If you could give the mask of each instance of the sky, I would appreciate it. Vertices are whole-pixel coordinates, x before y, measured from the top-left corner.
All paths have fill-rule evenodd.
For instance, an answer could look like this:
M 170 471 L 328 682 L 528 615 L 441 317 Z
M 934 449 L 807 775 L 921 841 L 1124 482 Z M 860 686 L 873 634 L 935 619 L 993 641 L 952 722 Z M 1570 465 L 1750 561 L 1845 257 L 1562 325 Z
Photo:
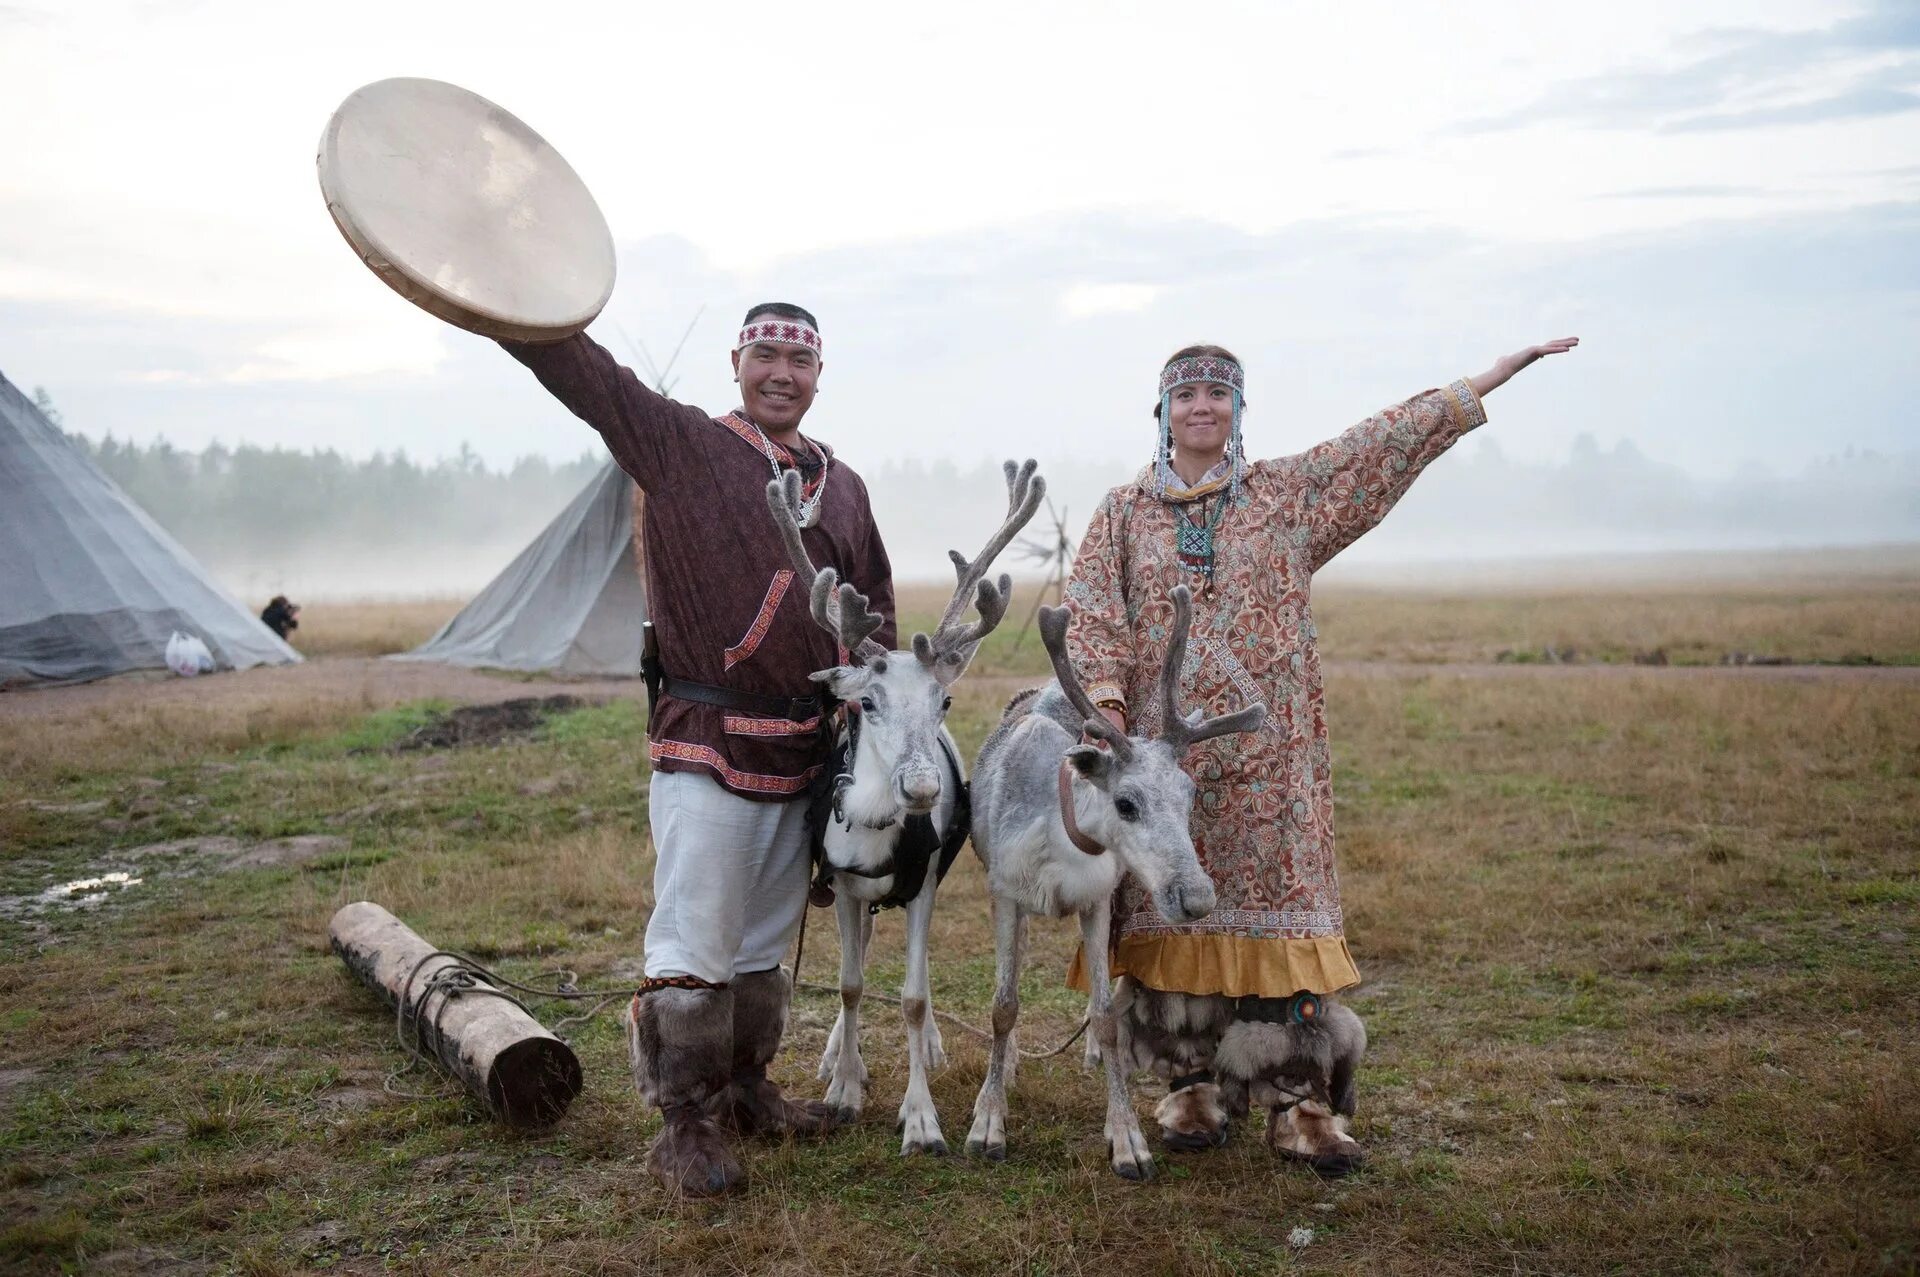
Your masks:
M 1374 410 L 1540 340 L 1577 333 L 1581 350 L 1531 369 L 1489 401 L 1490 427 L 1461 446 L 1543 463 L 1572 457 L 1582 436 L 1709 478 L 1797 471 L 1835 453 L 1920 451 L 1920 5 L 1769 1 L 1547 5 L 1102 3 L 844 4 L 254 4 L 0 1 L 0 111 L 11 141 L 0 174 L 0 372 L 23 387 L 46 386 L 72 429 L 198 447 L 214 440 L 442 457 L 468 444 L 489 461 L 574 456 L 598 443 L 501 352 L 410 307 L 363 269 L 330 223 L 315 182 L 314 147 L 333 108 L 358 85 L 396 74 L 452 80 L 507 106 L 564 153 L 599 200 L 620 249 L 615 298 L 590 333 L 626 357 L 635 339 L 661 354 L 693 323 L 674 394 L 717 412 L 732 406 L 725 351 L 749 303 L 791 299 L 819 314 L 827 345 L 821 395 L 807 426 L 858 468 L 914 456 L 962 461 L 1021 454 L 1136 466 L 1151 448 L 1152 381 L 1167 352 L 1192 340 L 1225 343 L 1248 362 L 1249 450 L 1267 456 L 1305 448 Z

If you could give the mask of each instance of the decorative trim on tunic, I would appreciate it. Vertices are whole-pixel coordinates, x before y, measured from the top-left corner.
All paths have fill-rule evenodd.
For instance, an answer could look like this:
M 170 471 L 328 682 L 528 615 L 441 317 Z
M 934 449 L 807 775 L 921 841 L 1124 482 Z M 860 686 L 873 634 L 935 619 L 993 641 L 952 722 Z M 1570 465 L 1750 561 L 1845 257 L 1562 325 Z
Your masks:
M 785 719 L 752 717 L 728 714 L 723 717 L 723 728 L 727 734 L 755 737 L 809 736 L 818 732 L 821 718 L 817 715 L 803 721 Z
M 774 616 L 795 576 L 793 569 L 781 569 L 775 572 L 766 594 L 754 620 L 745 634 L 735 645 L 724 651 L 724 668 L 729 670 L 752 655 L 764 639 L 772 624 Z
M 730 788 L 767 794 L 797 794 L 804 791 L 821 769 L 822 765 L 814 765 L 797 777 L 784 777 L 739 771 L 730 766 L 718 752 L 707 746 L 672 740 L 655 740 L 649 744 L 649 758 L 654 765 L 667 760 L 696 763 L 710 768 L 720 775 Z
M 1483 405 L 1467 378 L 1454 380 L 1446 389 L 1449 414 L 1460 431 L 1464 433 L 1486 423 L 1487 419 Z

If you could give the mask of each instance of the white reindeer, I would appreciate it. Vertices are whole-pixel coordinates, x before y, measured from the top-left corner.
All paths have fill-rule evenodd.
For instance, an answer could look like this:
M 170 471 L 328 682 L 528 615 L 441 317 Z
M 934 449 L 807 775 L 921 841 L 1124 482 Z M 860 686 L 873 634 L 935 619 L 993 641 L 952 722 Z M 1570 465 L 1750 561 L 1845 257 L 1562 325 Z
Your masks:
M 899 1114 L 903 1153 L 947 1153 L 927 1075 L 945 1064 L 942 1040 L 929 1002 L 928 937 L 937 886 L 968 833 L 966 780 L 957 749 L 944 725 L 952 685 L 964 674 L 980 641 L 1003 620 L 1011 597 L 1011 578 L 985 579 L 992 562 L 1033 515 L 1046 490 L 1031 460 L 1019 467 L 1005 462 L 1009 513 L 972 562 L 952 551 L 958 585 L 933 634 L 915 633 L 909 650 L 888 652 L 870 637 L 883 621 L 851 584 L 840 584 L 832 567 L 814 570 L 799 535 L 799 478 L 793 471 L 768 486 L 768 500 L 797 571 L 812 581 L 810 604 L 815 622 L 834 634 L 853 662 L 812 675 L 848 707 L 835 754 L 838 773 L 831 792 L 816 808 L 816 828 L 831 875 L 841 947 L 841 1008 L 820 1064 L 819 1076 L 829 1082 L 825 1100 L 845 1122 L 858 1118 L 869 1076 L 859 1051 L 859 1011 L 873 914 L 879 907 L 903 903 L 907 914 L 907 962 L 902 994 L 910 1076 Z M 960 623 L 971 596 L 979 619 Z
M 1019 974 L 1028 915 L 1079 916 L 1090 995 L 1088 1017 L 1105 1068 L 1108 1100 L 1105 1130 L 1111 1166 L 1124 1179 L 1146 1180 L 1155 1169 L 1129 1095 L 1123 1023 L 1111 1006 L 1108 954 L 1110 901 L 1124 874 L 1133 873 L 1169 922 L 1194 922 L 1214 909 L 1215 888 L 1197 858 L 1188 830 L 1195 787 L 1179 765 L 1188 744 L 1259 727 L 1267 711 L 1260 703 L 1214 719 L 1183 718 L 1177 709 L 1178 687 L 1191 617 L 1191 593 L 1181 585 L 1174 590 L 1175 624 L 1158 687 L 1163 723 L 1157 739 L 1126 735 L 1098 712 L 1073 671 L 1066 654 L 1067 609 L 1041 609 L 1039 626 L 1057 678 L 1038 694 L 1015 699 L 982 749 L 975 768 L 973 845 L 986 867 L 996 931 L 996 982 L 991 1053 L 966 1147 L 969 1153 L 1001 1161 L 1006 1151 L 1007 1087 L 1013 1073 Z M 1106 742 L 1108 750 L 1080 743 L 1083 732 Z

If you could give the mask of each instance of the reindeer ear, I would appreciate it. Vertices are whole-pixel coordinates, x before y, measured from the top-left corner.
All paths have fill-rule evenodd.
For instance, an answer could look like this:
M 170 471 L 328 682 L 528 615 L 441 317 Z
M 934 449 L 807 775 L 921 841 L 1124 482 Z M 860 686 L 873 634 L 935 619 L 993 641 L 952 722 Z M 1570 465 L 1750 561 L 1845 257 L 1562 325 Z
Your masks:
M 866 669 L 856 666 L 839 666 L 815 672 L 809 675 L 811 681 L 825 686 L 832 696 L 843 700 L 852 699 L 860 695 L 870 677 Z
M 1114 757 L 1111 752 L 1089 745 L 1082 744 L 1071 747 L 1065 754 L 1066 761 L 1084 778 L 1098 785 L 1104 786 L 1114 764 Z

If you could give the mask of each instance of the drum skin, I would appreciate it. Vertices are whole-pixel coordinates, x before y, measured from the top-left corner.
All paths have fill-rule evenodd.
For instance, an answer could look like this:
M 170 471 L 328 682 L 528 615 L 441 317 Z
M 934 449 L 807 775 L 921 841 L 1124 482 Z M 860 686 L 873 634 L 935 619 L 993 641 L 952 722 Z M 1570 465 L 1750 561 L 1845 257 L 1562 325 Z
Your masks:
M 522 121 L 493 103 L 457 86 L 429 79 L 397 78 L 370 83 L 351 94 L 328 121 L 316 159 L 320 186 L 335 224 L 366 265 L 395 291 L 442 320 L 484 336 L 531 342 L 559 341 L 585 328 L 609 301 L 616 274 L 611 232 L 590 193 L 566 160 Z

